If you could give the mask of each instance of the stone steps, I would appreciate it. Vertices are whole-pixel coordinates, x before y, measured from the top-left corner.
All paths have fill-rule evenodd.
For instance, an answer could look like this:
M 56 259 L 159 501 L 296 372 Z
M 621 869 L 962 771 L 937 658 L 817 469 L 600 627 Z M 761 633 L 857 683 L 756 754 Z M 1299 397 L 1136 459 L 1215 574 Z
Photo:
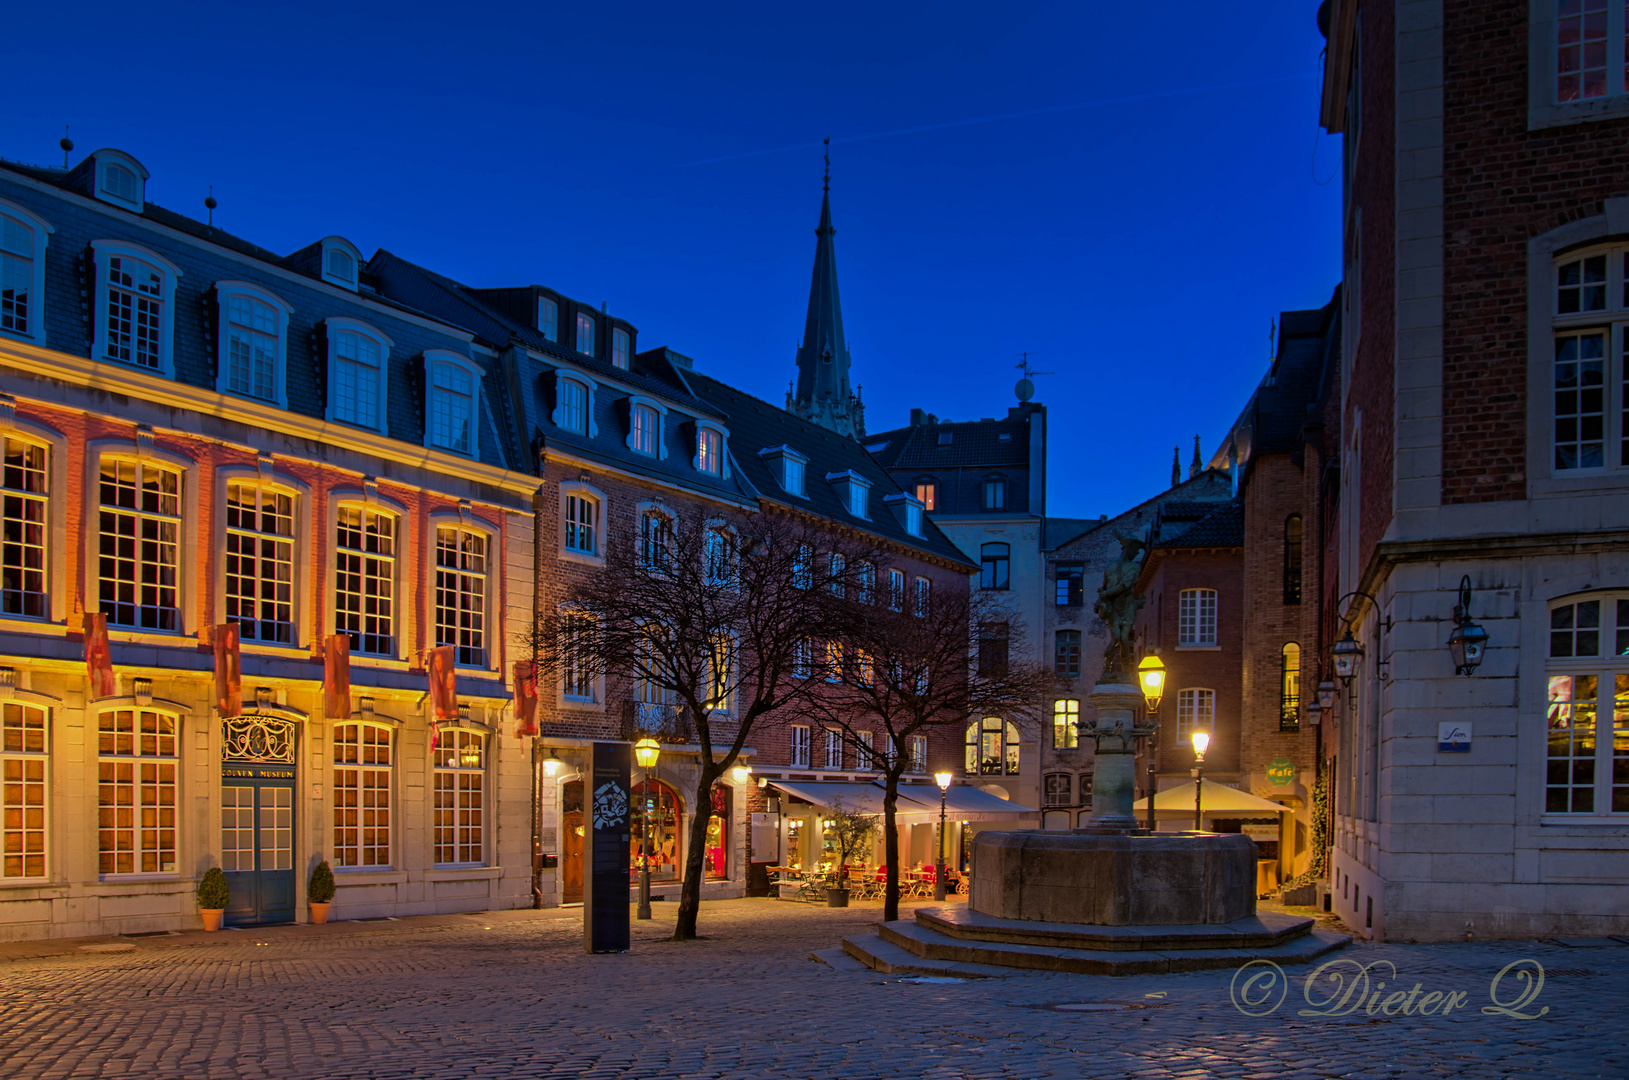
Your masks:
M 1152 974 L 1237 967 L 1253 959 L 1266 959 L 1282 965 L 1305 963 L 1350 943 L 1349 936 L 1316 929 L 1279 944 L 1245 948 L 1149 950 L 1102 950 L 978 940 L 951 936 L 922 923 L 903 920 L 880 925 L 877 939 L 858 937 L 844 939 L 844 951 L 876 970 L 891 973 L 906 972 L 977 977 L 1026 971 L 1106 975 Z
M 1275 912 L 1262 912 L 1220 925 L 1110 926 L 1008 919 L 970 910 L 965 904 L 918 908 L 914 914 L 918 922 L 953 938 L 990 942 L 1118 952 L 1269 948 L 1287 943 L 1310 932 L 1316 923 L 1312 918 Z

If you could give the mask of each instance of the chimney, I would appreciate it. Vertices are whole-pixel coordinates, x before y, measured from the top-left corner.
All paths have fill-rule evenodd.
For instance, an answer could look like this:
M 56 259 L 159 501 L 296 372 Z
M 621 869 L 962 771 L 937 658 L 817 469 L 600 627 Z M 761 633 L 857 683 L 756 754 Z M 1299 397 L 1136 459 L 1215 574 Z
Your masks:
M 1173 488 L 1181 484 L 1180 447 L 1173 447 L 1173 460 L 1171 485 Z
M 1194 438 L 1194 452 L 1189 471 L 1189 479 L 1196 478 L 1203 469 L 1200 451 L 1200 436 L 1196 434 Z
M 922 409 L 913 407 L 910 411 L 910 426 L 915 427 L 924 425 L 926 421 L 926 415 Z

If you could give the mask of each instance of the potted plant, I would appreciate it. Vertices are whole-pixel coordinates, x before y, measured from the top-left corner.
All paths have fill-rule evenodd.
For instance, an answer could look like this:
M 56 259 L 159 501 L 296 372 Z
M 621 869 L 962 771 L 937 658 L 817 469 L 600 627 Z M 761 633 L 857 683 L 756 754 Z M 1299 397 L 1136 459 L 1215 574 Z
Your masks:
M 327 922 L 331 903 L 336 891 L 335 880 L 329 865 L 324 859 L 313 869 L 308 885 L 308 903 L 312 923 L 320 925 Z
M 230 897 L 229 886 L 224 874 L 219 867 L 211 867 L 201 876 L 196 889 L 196 897 L 205 931 L 216 931 L 220 929 L 224 912 L 229 903 Z
M 826 893 L 828 907 L 848 907 L 849 891 L 844 875 L 851 856 L 861 852 L 872 843 L 877 830 L 877 822 L 874 816 L 848 811 L 838 804 L 833 806 L 830 816 L 826 820 L 838 857 L 833 873 L 833 883 Z

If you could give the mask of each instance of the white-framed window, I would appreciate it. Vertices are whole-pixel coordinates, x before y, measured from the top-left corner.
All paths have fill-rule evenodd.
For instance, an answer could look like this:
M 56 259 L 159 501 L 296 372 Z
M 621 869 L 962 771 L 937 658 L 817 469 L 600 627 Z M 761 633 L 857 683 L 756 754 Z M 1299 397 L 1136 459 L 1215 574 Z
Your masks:
M 631 409 L 630 435 L 629 440 L 630 446 L 635 452 L 655 456 L 657 449 L 657 435 L 659 423 L 659 415 L 656 409 L 648 405 L 634 404 Z
M 759 456 L 764 458 L 776 480 L 785 493 L 801 498 L 807 497 L 805 485 L 807 457 L 785 444 L 759 450 Z
M 929 480 L 916 483 L 914 487 L 914 493 L 917 500 L 921 502 L 924 510 L 932 513 L 936 508 L 937 483 Z
M 845 596 L 846 566 L 846 559 L 841 553 L 833 552 L 828 555 L 828 590 L 833 596 L 841 597 Z
M 1043 779 L 1043 806 L 1058 807 L 1073 805 L 1073 776 L 1067 773 L 1049 773 Z
M 263 288 L 243 282 L 217 282 L 216 289 L 219 306 L 219 343 L 217 391 L 286 405 L 284 372 L 288 320 L 293 310 L 286 302 Z
M 483 531 L 442 524 L 436 528 L 435 611 L 435 642 L 437 646 L 455 645 L 457 665 L 482 668 L 487 667 L 487 639 L 486 598 L 490 537 Z
M 1619 245 L 1570 253 L 1555 261 L 1552 447 L 1551 465 L 1555 474 L 1568 476 L 1629 468 L 1629 394 L 1624 394 L 1629 371 L 1625 358 L 1629 343 L 1629 246 Z
M 559 376 L 557 380 L 557 400 L 554 418 L 554 423 L 565 430 L 578 434 L 588 434 L 589 419 L 591 414 L 591 399 L 589 387 L 576 379 Z
M 49 479 L 48 471 L 49 451 L 46 446 L 8 434 L 0 439 L 0 612 L 9 617 L 48 618 L 47 556 Z
M 480 731 L 466 728 L 452 728 L 442 730 L 434 753 L 432 842 L 434 862 L 439 865 L 478 865 L 484 862 L 486 735 Z
M 179 735 L 179 717 L 149 708 L 102 710 L 98 715 L 98 810 L 99 874 L 106 875 L 173 873 L 177 872 Z
M 918 576 L 915 580 L 915 590 L 913 612 L 917 617 L 925 617 L 930 613 L 932 584 L 929 578 Z
M 725 526 L 709 525 L 704 538 L 704 553 L 706 580 L 710 585 L 727 586 L 734 583 L 736 575 L 736 536 Z
M 1217 642 L 1217 591 L 1212 589 L 1190 589 L 1179 592 L 1179 625 L 1178 646 L 1215 646 Z
M 709 642 L 707 679 L 708 695 L 704 703 L 709 710 L 716 713 L 727 714 L 731 711 L 732 703 L 731 697 L 732 675 L 734 660 L 734 640 L 728 634 L 714 634 Z
M 340 237 L 330 236 L 321 241 L 320 257 L 323 280 L 354 292 L 358 288 L 359 271 L 362 261 L 359 250 L 349 242 Z
M 983 485 L 983 501 L 984 509 L 988 511 L 1005 509 L 1007 501 L 1007 481 L 1003 476 L 993 475 L 985 478 Z
M 798 457 L 791 455 L 787 455 L 783 458 L 782 477 L 782 488 L 790 494 L 801 495 L 805 494 L 805 484 L 806 462 Z
M 657 509 L 645 509 L 640 515 L 639 556 L 641 565 L 649 569 L 664 570 L 668 568 L 672 546 L 672 517 Z
M 576 350 L 580 353 L 590 356 L 595 355 L 595 321 L 592 316 L 584 312 L 578 312 L 576 319 Z
M 599 699 L 599 683 L 597 670 L 590 652 L 589 644 L 595 631 L 595 623 L 592 614 L 580 611 L 567 612 L 561 623 L 562 695 L 566 701 L 580 703 L 597 703 Z
M 875 770 L 878 766 L 878 760 L 873 745 L 874 733 L 870 731 L 858 731 L 856 735 L 856 760 L 855 765 L 856 771 L 868 771 Z
M 596 557 L 600 554 L 599 543 L 599 528 L 601 500 L 594 495 L 581 491 L 566 492 L 563 499 L 564 547 L 566 551 Z
M 44 219 L 10 202 L 0 200 L 0 333 L 45 344 L 44 312 L 45 254 L 49 236 L 54 230 Z
M 1629 68 L 1626 64 L 1624 4 L 1608 0 L 1556 0 L 1556 75 L 1555 98 L 1557 102 L 1581 101 L 1629 92 Z
M 1545 815 L 1567 815 L 1565 820 L 1629 814 L 1629 592 L 1572 597 L 1551 606 L 1547 679 Z
M 182 475 L 178 470 L 144 461 L 108 456 L 101 460 L 99 483 L 98 610 L 106 615 L 109 626 L 170 632 L 180 631 L 179 587 L 182 520 Z
M 965 770 L 968 775 L 1018 775 L 1020 766 L 1020 737 L 1016 724 L 991 715 L 968 725 L 965 737 Z
M 1053 705 L 1053 747 L 1059 749 L 1072 749 L 1078 747 L 1078 725 L 1080 718 L 1080 699 L 1056 699 Z
M 166 375 L 173 374 L 172 347 L 175 289 L 182 272 L 166 258 L 147 249 L 119 241 L 97 240 L 92 242 L 95 272 L 95 317 L 92 322 L 93 356 L 98 360 L 129 365 Z
M 426 382 L 428 393 L 426 412 L 426 445 L 474 458 L 477 448 L 476 423 L 479 402 L 480 372 L 468 359 L 457 354 L 432 350 L 425 353 Z
M 813 562 L 815 555 L 813 548 L 809 545 L 800 543 L 797 548 L 792 567 L 792 581 L 795 588 L 802 589 L 808 589 L 812 587 L 813 581 Z
M 389 657 L 396 655 L 396 593 L 395 586 L 399 520 L 396 515 L 355 504 L 341 504 L 336 512 L 335 632 L 348 635 L 352 653 Z
M 928 737 L 924 735 L 912 735 L 911 740 L 911 749 L 909 771 L 915 774 L 926 774 L 928 767 Z
M 791 663 L 791 674 L 796 678 L 808 678 L 813 675 L 814 651 L 813 643 L 808 638 L 799 638 L 793 644 Z
M 906 503 L 906 529 L 908 534 L 917 537 L 923 536 L 923 530 L 922 517 L 923 511 L 922 507 L 914 503 Z
M 869 605 L 875 602 L 876 584 L 876 569 L 873 563 L 867 562 L 861 562 L 857 567 L 855 576 L 856 580 L 856 600 L 860 603 Z
M 889 569 L 887 573 L 887 601 L 889 609 L 896 612 L 903 611 L 906 592 L 906 575 L 902 571 L 895 569 Z
M 844 759 L 844 746 L 842 734 L 839 729 L 827 728 L 825 732 L 824 747 L 824 768 L 839 771 L 843 769 Z
M 790 725 L 789 764 L 793 766 L 806 767 L 810 766 L 810 747 L 811 729 L 806 725 Z
M 693 466 L 700 471 L 715 475 L 723 475 L 723 434 L 713 427 L 697 426 L 697 454 Z
M 537 304 L 537 328 L 544 338 L 551 342 L 559 341 L 558 332 L 559 308 L 557 301 L 547 297 L 539 297 Z
M 326 419 L 378 431 L 385 428 L 385 385 L 392 340 L 366 323 L 353 319 L 334 317 L 325 321 L 328 363 L 328 395 Z
M 824 678 L 828 682 L 836 683 L 841 681 L 843 677 L 843 662 L 844 648 L 842 642 L 834 639 L 826 642 L 824 646 L 823 665 Z
M 224 592 L 226 620 L 238 625 L 240 641 L 283 644 L 294 644 L 294 497 L 286 492 L 249 483 L 231 482 L 226 487 L 226 524 L 224 560 Z
M 10 699 L 0 704 L 0 880 L 43 878 L 46 874 L 48 827 L 47 821 L 49 748 L 48 711 L 41 706 Z
M 630 337 L 627 331 L 621 328 L 613 328 L 612 333 L 611 357 L 612 365 L 626 371 L 630 365 Z
M 1177 701 L 1177 720 L 1176 739 L 1179 746 L 1188 746 L 1194 731 L 1201 730 L 1215 734 L 1215 691 L 1198 687 L 1178 690 Z
M 144 209 L 144 186 L 149 174 L 141 164 L 129 155 L 117 150 L 103 149 L 93 153 L 95 176 L 94 195 L 99 199 L 139 213 Z
M 333 819 L 332 858 L 337 867 L 387 867 L 391 865 L 391 819 L 393 776 L 393 730 L 381 724 L 359 722 L 333 725 Z

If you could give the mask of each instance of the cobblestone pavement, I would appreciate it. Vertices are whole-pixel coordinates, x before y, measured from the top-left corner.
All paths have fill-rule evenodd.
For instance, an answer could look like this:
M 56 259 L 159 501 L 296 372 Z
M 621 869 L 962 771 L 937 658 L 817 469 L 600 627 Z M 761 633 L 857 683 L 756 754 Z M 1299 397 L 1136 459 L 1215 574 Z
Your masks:
M 1570 947 L 1542 942 L 1354 946 L 1337 956 L 1346 961 L 1395 963 L 1397 974 L 1370 968 L 1389 988 L 1465 991 L 1468 999 L 1448 1015 L 1302 1017 L 1304 968 L 1291 971 L 1286 1002 L 1268 1017 L 1247 1017 L 1230 1004 L 1231 971 L 1123 978 L 1041 974 L 947 983 L 832 969 L 807 958 L 880 917 L 876 905 L 835 910 L 769 900 L 706 903 L 701 924 L 707 940 L 682 945 L 660 940 L 671 928 L 671 909 L 635 929 L 634 949 L 624 956 L 584 955 L 578 911 L 518 912 L 100 941 L 126 951 L 82 951 L 83 942 L 0 945 L 0 1077 L 293 1077 L 852 1078 L 1016 1078 L 1629 1077 L 1622 1021 L 1629 998 L 1629 946 Z M 1517 1011 L 1549 1011 L 1530 1021 L 1482 1013 L 1493 976 L 1519 958 L 1533 958 L 1547 970 L 1539 998 Z M 1516 1001 L 1523 990 L 1512 973 L 1498 987 L 1501 1001 Z

